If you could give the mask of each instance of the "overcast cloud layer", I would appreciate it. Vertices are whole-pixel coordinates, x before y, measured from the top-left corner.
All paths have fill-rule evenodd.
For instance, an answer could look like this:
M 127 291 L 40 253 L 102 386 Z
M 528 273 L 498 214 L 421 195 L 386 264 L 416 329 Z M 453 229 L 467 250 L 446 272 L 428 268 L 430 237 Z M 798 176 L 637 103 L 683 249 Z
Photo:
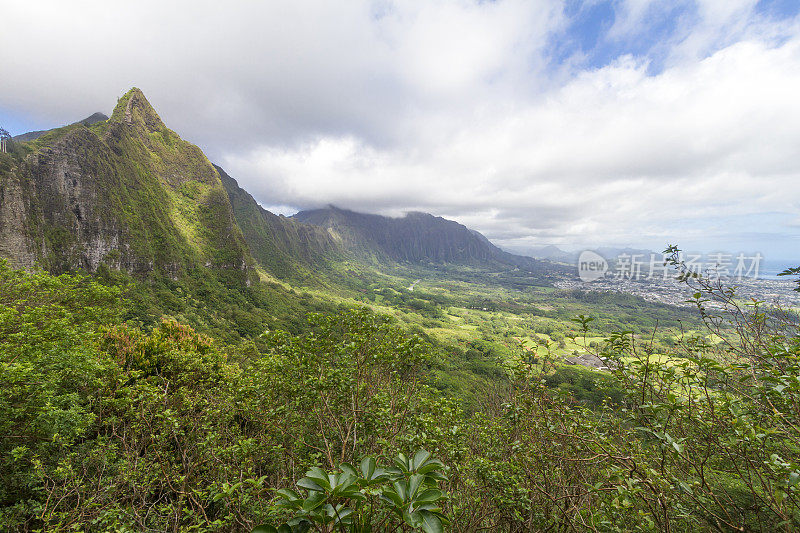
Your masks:
M 140 86 L 169 126 L 200 147 L 264 204 L 286 212 L 329 204 L 388 215 L 417 209 L 458 220 L 501 244 L 628 245 L 661 249 L 668 241 L 703 250 L 758 251 L 775 258 L 800 259 L 800 20 L 796 1 L 712 0 L 664 2 L 657 0 L 558 2 L 548 0 L 391 2 L 387 1 L 195 2 L 6 2 L 0 17 L 0 122 L 14 133 L 71 122 L 98 110 L 109 113 L 119 96 L 132 86 Z

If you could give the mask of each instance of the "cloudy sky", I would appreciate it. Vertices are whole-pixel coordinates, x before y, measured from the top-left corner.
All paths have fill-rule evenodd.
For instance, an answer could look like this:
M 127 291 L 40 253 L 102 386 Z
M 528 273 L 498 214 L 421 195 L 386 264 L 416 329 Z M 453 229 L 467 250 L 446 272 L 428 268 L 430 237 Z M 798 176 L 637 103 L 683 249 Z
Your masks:
M 50 1 L 25 0 L 0 5 L 0 123 L 14 134 L 71 122 L 99 110 L 109 114 L 119 96 L 132 86 L 140 87 L 171 129 L 198 145 L 265 206 L 285 213 L 326 204 L 393 215 L 418 209 L 458 220 L 504 246 L 554 244 L 569 248 L 603 245 L 630 245 L 660 250 L 669 242 L 694 250 L 759 251 L 769 258 L 800 259 L 800 3 L 796 0 L 543 0 L 453 1 L 327 0 L 274 2 Z

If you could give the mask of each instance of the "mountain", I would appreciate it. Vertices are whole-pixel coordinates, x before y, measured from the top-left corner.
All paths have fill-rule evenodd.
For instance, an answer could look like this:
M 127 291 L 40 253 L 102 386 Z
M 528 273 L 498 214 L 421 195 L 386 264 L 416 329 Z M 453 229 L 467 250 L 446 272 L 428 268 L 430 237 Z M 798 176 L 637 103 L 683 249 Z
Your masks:
M 540 262 L 528 257 L 517 256 L 503 251 L 491 243 L 485 236 L 454 221 L 421 212 L 407 213 L 404 217 L 396 218 L 361 213 L 330 206 L 326 208 L 298 212 L 291 218 L 323 228 L 336 238 L 345 250 L 357 256 L 374 260 L 419 263 L 457 263 L 537 269 L 541 268 Z
M 378 215 L 359 213 L 330 206 L 326 208 L 300 212 L 291 217 L 296 220 L 324 228 L 340 239 L 345 247 L 350 251 L 396 261 L 417 262 L 423 261 L 438 262 L 452 262 L 472 260 L 491 260 L 495 252 L 492 245 L 482 240 L 467 228 L 455 222 L 424 213 L 414 212 L 397 219 Z
M 628 255 L 630 256 L 637 255 L 648 260 L 651 254 L 656 254 L 659 258 L 661 254 L 645 249 L 639 249 L 628 247 L 599 247 L 593 250 L 610 261 L 615 261 L 619 255 Z
M 456 222 L 425 213 L 413 212 L 398 219 L 331 207 L 301 212 L 289 218 L 267 211 L 224 170 L 212 164 L 199 149 L 168 129 L 140 90 L 134 87 L 120 99 L 110 118 L 98 113 L 65 127 L 15 137 L 9 154 L 0 154 L 0 256 L 9 258 L 15 266 L 30 268 L 37 264 L 55 273 L 81 269 L 94 273 L 103 265 L 141 277 L 153 272 L 175 279 L 203 268 L 228 273 L 246 283 L 256 280 L 258 265 L 271 276 L 307 284 L 324 279 L 343 281 L 335 263 L 347 260 L 376 267 L 394 263 L 431 264 L 457 263 L 496 269 L 532 271 L 544 268 L 539 261 L 500 250 L 483 235 Z
M 544 246 L 533 247 L 529 246 L 506 246 L 505 248 L 510 252 L 545 260 L 566 263 L 574 263 L 577 259 L 578 254 L 571 252 L 567 252 L 553 245 L 548 245 Z
M 27 142 L 14 142 L 12 153 L 0 155 L 0 256 L 9 257 L 15 265 L 29 268 L 37 262 L 54 273 L 82 268 L 94 273 L 102 263 L 139 275 L 155 271 L 174 278 L 192 270 L 206 267 L 230 273 L 244 282 L 255 276 L 252 259 L 243 236 L 235 221 L 232 208 L 219 174 L 199 148 L 185 141 L 166 127 L 140 90 L 134 87 L 120 99 L 110 118 L 104 120 L 97 114 L 84 121 L 46 132 Z
M 548 245 L 539 247 L 523 246 L 507 246 L 507 251 L 549 261 L 572 264 L 576 264 L 581 251 L 567 252 L 553 245 Z M 639 255 L 645 258 L 649 258 L 654 252 L 643 249 L 611 247 L 601 247 L 590 249 L 610 261 L 614 261 L 619 256 L 623 254 L 632 255 Z
M 90 126 L 100 122 L 106 121 L 109 117 L 102 113 L 97 112 L 84 119 L 72 124 L 72 126 L 80 124 L 86 126 Z M 34 140 L 53 130 L 43 130 L 24 133 L 13 137 L 12 140 L 20 142 L 26 142 Z
M 303 223 L 297 220 L 274 214 L 260 206 L 256 200 L 219 166 L 215 166 L 231 203 L 236 221 L 243 234 L 252 255 L 267 271 L 279 278 L 307 278 L 311 270 L 323 270 L 328 266 L 326 262 L 342 257 L 341 241 L 331 232 L 313 225 Z

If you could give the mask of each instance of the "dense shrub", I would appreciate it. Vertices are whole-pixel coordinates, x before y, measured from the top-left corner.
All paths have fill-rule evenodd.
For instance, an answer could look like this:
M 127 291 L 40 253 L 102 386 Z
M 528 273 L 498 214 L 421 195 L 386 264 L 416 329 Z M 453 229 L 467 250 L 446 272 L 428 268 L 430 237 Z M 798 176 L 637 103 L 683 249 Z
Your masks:
M 672 355 L 659 354 L 629 332 L 614 333 L 594 347 L 612 369 L 608 374 L 561 366 L 545 349 L 522 358 L 478 340 L 455 354 L 495 384 L 476 392 L 471 411 L 426 383 L 438 353 L 427 341 L 368 311 L 343 309 L 335 314 L 311 314 L 299 335 L 276 329 L 251 340 L 226 345 L 168 317 L 149 328 L 122 321 L 119 291 L 85 277 L 14 271 L 2 263 L 0 273 L 0 527 L 10 531 L 249 531 L 257 525 L 353 531 L 420 528 L 435 531 L 443 524 L 453 531 L 795 530 L 800 526 L 800 431 L 800 345 L 797 321 L 790 315 L 740 305 L 734 293 L 697 280 L 696 305 L 712 332 L 738 332 L 713 345 L 700 336 L 676 341 Z M 430 471 L 420 469 L 427 457 L 376 481 L 369 457 L 378 465 L 423 448 L 442 461 Z M 489 371 L 491 359 L 506 361 L 504 374 Z M 593 319 L 579 316 L 584 340 Z M 442 473 L 435 479 L 424 478 L 432 470 Z M 347 509 L 350 520 L 336 514 Z

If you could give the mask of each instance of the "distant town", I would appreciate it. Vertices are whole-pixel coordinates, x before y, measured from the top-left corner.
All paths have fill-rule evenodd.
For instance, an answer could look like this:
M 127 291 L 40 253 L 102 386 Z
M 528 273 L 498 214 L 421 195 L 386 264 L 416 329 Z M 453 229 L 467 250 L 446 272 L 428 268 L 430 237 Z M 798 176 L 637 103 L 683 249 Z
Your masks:
M 565 276 L 560 280 L 555 282 L 555 286 L 562 289 L 575 289 L 605 292 L 622 292 L 639 296 L 648 301 L 664 303 L 679 306 L 688 306 L 693 305 L 686 301 L 692 296 L 692 290 L 684 284 L 674 279 L 657 277 L 636 279 L 607 276 L 591 282 L 583 282 L 576 276 Z M 796 286 L 790 276 L 783 279 L 766 279 L 744 278 L 731 280 L 728 285 L 736 288 L 738 297 L 745 300 L 753 299 L 784 308 L 800 308 L 800 293 L 793 290 Z

